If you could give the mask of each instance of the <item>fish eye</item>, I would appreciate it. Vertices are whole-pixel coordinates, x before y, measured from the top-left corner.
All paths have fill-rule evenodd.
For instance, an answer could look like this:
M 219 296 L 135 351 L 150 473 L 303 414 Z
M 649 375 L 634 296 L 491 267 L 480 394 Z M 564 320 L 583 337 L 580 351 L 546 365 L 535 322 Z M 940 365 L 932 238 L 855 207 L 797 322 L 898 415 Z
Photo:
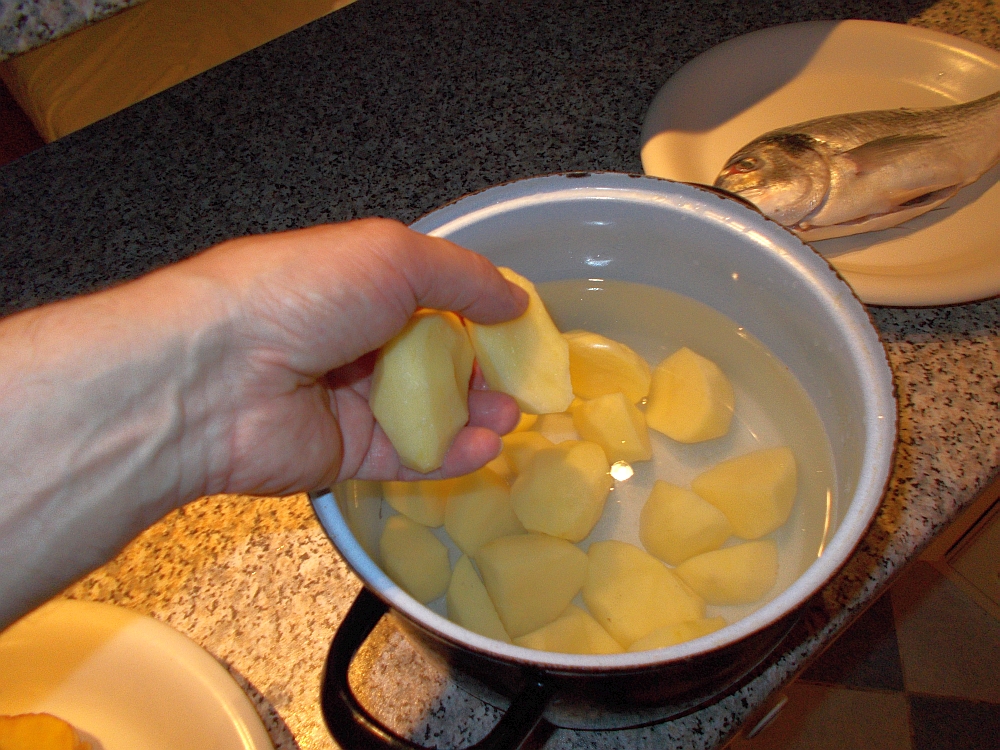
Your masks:
M 759 167 L 759 159 L 752 157 L 745 157 L 734 164 L 731 171 L 743 173 L 751 172 Z

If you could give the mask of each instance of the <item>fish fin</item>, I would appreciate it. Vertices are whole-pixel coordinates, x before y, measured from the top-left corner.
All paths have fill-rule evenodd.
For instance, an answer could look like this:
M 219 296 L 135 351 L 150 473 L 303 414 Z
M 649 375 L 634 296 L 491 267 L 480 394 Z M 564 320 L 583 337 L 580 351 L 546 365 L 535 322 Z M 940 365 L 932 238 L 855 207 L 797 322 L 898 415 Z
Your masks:
M 940 140 L 944 136 L 932 135 L 893 135 L 873 140 L 842 153 L 840 157 L 848 160 L 853 164 L 858 175 L 874 172 L 884 167 L 895 165 L 903 155 L 936 140 Z

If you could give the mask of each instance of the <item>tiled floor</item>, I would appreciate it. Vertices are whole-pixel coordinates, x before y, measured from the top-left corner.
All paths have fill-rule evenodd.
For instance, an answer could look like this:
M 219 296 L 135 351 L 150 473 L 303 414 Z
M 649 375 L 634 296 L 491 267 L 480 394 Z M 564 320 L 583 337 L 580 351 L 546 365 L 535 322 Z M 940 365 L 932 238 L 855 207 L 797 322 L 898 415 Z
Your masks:
M 751 740 L 738 740 L 730 750 L 1000 750 L 1000 621 L 994 619 L 927 563 L 917 563 L 785 692 L 789 700 L 776 719 Z

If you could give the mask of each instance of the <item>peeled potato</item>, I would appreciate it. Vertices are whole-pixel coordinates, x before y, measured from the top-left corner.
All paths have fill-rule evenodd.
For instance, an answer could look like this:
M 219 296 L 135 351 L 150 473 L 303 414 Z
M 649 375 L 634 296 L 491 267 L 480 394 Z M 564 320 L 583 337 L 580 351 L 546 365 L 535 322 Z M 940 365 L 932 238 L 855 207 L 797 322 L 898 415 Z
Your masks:
M 406 467 L 425 473 L 440 467 L 446 452 L 456 435 L 468 421 L 468 390 L 475 354 L 460 319 L 453 313 L 420 309 L 400 332 L 380 350 L 374 369 L 369 397 L 370 408 Z
M 724 461 L 695 478 L 691 484 L 693 490 L 724 513 L 733 527 L 735 534 L 745 539 L 757 539 L 782 526 L 789 517 L 797 492 L 797 472 L 794 454 L 787 446 L 757 451 Z
M 393 509 L 415 521 L 429 527 L 440 527 L 444 522 L 445 512 L 450 488 L 454 480 L 427 480 L 414 482 L 396 481 L 386 481 L 382 483 L 382 495 Z
M 717 605 L 749 604 L 760 599 L 770 590 L 777 580 L 778 558 L 776 546 L 771 540 L 758 540 L 709 552 L 690 558 L 676 568 L 677 575 L 710 604 Z
M 427 603 L 444 594 L 448 586 L 450 573 L 447 548 L 435 537 L 427 527 L 404 516 L 391 516 L 386 523 L 379 544 L 382 567 L 390 578 L 421 603 Z
M 722 617 L 712 617 L 678 623 L 661 628 L 632 643 L 627 651 L 634 652 L 664 648 L 698 638 L 725 627 L 727 623 Z
M 541 534 L 526 534 L 498 538 L 483 545 L 475 555 L 475 560 L 489 595 L 508 634 L 513 638 L 518 638 L 551 622 L 563 613 L 583 584 L 587 569 L 587 555 L 574 545 L 564 540 Z
M 591 399 L 617 392 L 622 392 L 630 403 L 636 404 L 646 396 L 650 386 L 651 374 L 649 364 L 628 346 L 595 333 L 584 331 L 570 331 L 563 335 L 569 344 L 570 372 L 574 393 L 584 399 Z
M 538 415 L 522 413 L 517 424 L 511 432 L 517 432 L 531 429 L 538 419 Z
M 502 438 L 503 446 L 502 453 L 506 458 L 515 474 L 519 474 L 523 472 L 530 461 L 538 451 L 555 445 L 552 441 L 539 433 L 531 430 L 521 432 L 517 432 L 506 435 Z
M 652 491 L 640 514 L 639 533 L 643 545 L 649 553 L 671 565 L 675 566 L 692 556 L 719 548 L 734 531 L 724 513 L 695 493 L 658 479 L 654 484 Z
M 515 398 L 523 412 L 541 414 L 566 411 L 573 397 L 569 366 L 569 347 L 550 317 L 533 284 L 508 268 L 499 268 L 505 278 L 523 288 L 529 294 L 529 303 L 526 312 L 513 321 L 490 325 L 477 324 L 467 320 L 466 324 L 475 354 L 487 383 L 492 389 L 504 392 Z
M 516 639 L 514 643 L 519 646 L 545 651 L 580 654 L 602 654 L 621 653 L 623 648 L 600 625 L 590 614 L 571 604 L 561 616 L 549 624 Z
M 734 408 L 734 393 L 731 383 L 716 364 L 684 346 L 659 364 L 653 372 L 646 412 L 646 419 L 648 426 L 681 443 L 695 443 L 723 436 L 728 432 Z
M 581 439 L 573 422 L 572 414 L 566 412 L 548 414 L 539 416 L 533 427 L 533 430 L 544 435 L 556 443 L 566 440 L 576 440 Z
M 511 640 L 500 620 L 495 607 L 490 598 L 470 559 L 463 554 L 454 568 L 446 594 L 446 601 L 448 618 L 460 626 L 484 636 L 509 643 Z
M 597 444 L 584 441 L 565 441 L 552 447 L 539 450 L 511 487 L 511 501 L 516 515 L 527 530 L 540 532 L 577 543 L 588 535 L 601 516 L 606 499 L 613 485 L 609 464 L 602 448 Z
M 645 418 L 640 410 L 619 391 L 581 402 L 572 407 L 572 416 L 575 427 L 583 439 L 599 444 L 604 450 L 609 462 L 613 463 L 619 461 L 633 462 L 652 459 L 652 450 Z
M 704 617 L 705 602 L 661 562 L 636 546 L 614 540 L 591 543 L 588 553 L 587 577 L 583 587 L 583 599 L 595 619 L 626 649 L 634 642 L 663 627 Z
M 525 531 L 515 514 L 510 499 L 510 489 L 505 480 L 490 469 L 484 468 L 453 481 L 444 516 L 444 525 L 448 534 L 463 553 L 471 556 L 485 543 L 499 537 L 521 533 Z
M 91 744 L 81 740 L 74 727 L 64 720 L 48 713 L 30 713 L 11 716 L 0 716 L 0 747 L 4 750 L 90 750 Z

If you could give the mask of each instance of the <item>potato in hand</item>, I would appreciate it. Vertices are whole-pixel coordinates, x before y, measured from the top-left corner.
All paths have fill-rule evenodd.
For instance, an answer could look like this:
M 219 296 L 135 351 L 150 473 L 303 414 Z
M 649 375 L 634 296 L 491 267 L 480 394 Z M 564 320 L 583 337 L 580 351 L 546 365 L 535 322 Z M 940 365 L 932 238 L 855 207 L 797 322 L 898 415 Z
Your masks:
M 584 441 L 566 441 L 537 452 L 511 487 L 511 499 L 515 514 L 527 530 L 544 533 L 573 542 L 581 541 L 588 535 L 601 516 L 608 495 L 613 485 L 609 464 L 602 448 L 597 444 Z
M 721 437 L 728 432 L 734 409 L 734 393 L 730 381 L 716 364 L 686 347 L 683 347 L 658 365 L 653 372 L 646 412 L 646 419 L 648 426 L 679 442 L 694 443 Z
M 474 358 L 474 352 L 461 321 L 454 313 L 419 309 L 401 332 L 380 350 L 373 373 L 369 401 L 373 413 L 406 467 L 425 473 L 439 468 L 452 441 L 469 419 L 468 394 Z
M 745 539 L 757 539 L 782 526 L 788 520 L 797 492 L 797 470 L 794 454 L 787 446 L 756 451 L 721 462 L 694 479 L 690 485 L 696 493 L 721 510 L 731 523 L 735 534 Z
M 475 354 L 489 388 L 509 394 L 517 401 L 522 411 L 531 414 L 541 414 L 566 411 L 573 397 L 569 365 L 569 346 L 556 327 L 532 283 L 508 268 L 499 268 L 505 278 L 523 288 L 530 295 L 527 311 L 514 320 L 498 324 L 486 325 L 465 321 Z

